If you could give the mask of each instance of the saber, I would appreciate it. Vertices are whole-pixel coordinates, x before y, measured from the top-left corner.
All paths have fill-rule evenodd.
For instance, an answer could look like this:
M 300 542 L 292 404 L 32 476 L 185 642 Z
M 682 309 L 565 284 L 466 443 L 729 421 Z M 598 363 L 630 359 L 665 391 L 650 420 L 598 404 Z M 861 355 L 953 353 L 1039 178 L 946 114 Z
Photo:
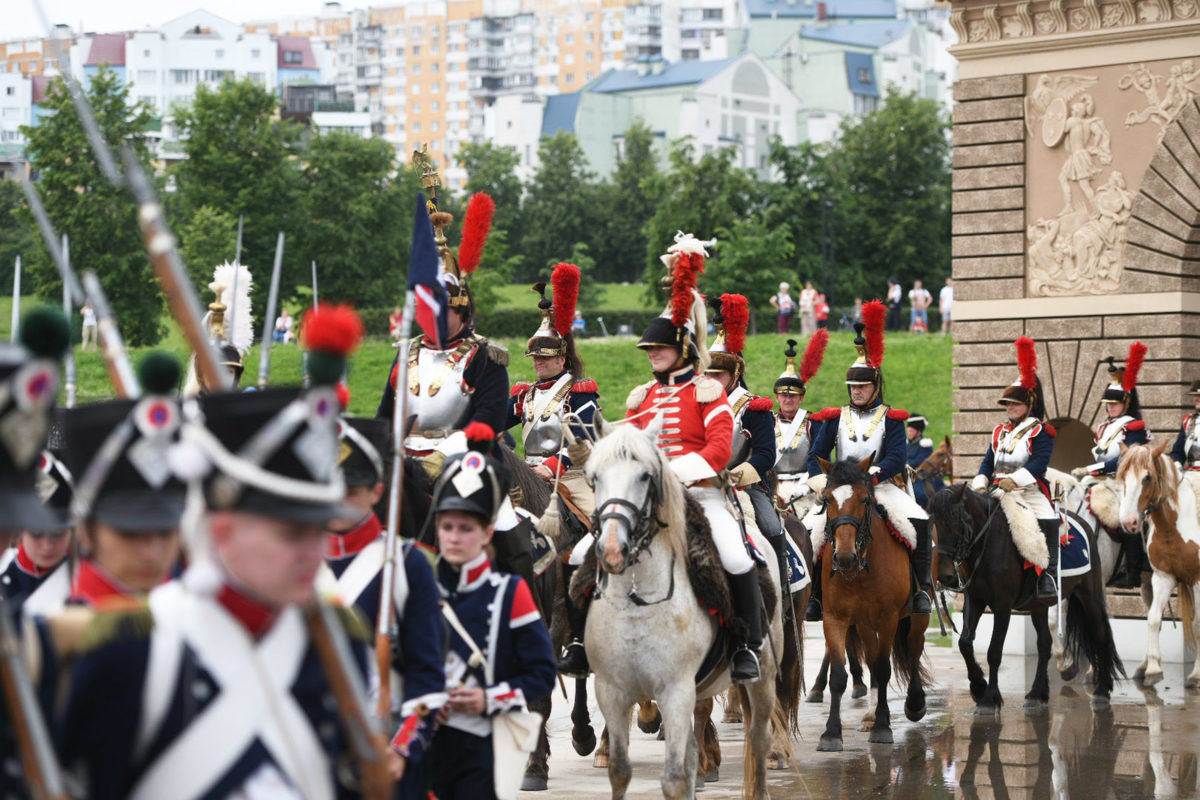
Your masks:
M 73 344 L 68 346 L 64 354 L 64 376 L 65 404 L 67 408 L 74 408 L 76 404 L 77 378 Z M 63 280 L 63 307 L 64 317 L 68 320 L 72 320 L 72 301 L 71 282 Z M 69 271 L 69 242 L 67 234 L 62 234 L 61 251 L 64 264 Z
M 238 229 L 234 263 L 234 275 L 230 294 L 231 300 L 228 311 L 228 323 L 227 330 L 229 334 L 228 338 L 232 341 L 233 335 L 235 318 L 237 307 L 236 299 L 238 296 L 237 291 L 240 274 L 240 260 L 242 248 L 242 240 L 244 215 L 239 215 L 238 222 Z
M 12 309 L 11 320 L 10 341 L 14 343 L 17 341 L 20 316 L 21 271 L 22 265 L 21 256 L 17 255 L 15 259 Z
M 317 273 L 316 262 L 314 259 L 311 263 L 312 277 L 313 305 L 314 308 L 318 306 L 318 290 Z
M 270 362 L 270 353 L 273 340 L 274 319 L 278 296 L 280 275 L 285 236 L 283 232 L 278 233 L 271 281 L 261 343 L 260 362 L 256 388 L 260 390 L 267 388 Z
M 238 221 L 237 235 L 234 264 L 240 264 L 242 250 L 244 214 L 239 214 Z

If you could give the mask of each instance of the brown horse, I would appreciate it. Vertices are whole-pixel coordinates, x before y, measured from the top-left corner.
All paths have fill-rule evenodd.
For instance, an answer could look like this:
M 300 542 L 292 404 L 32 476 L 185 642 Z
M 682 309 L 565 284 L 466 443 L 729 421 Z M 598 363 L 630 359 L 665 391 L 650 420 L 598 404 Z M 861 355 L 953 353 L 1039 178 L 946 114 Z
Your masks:
M 826 508 L 825 545 L 831 551 L 822 560 L 824 596 L 824 633 L 831 664 L 831 706 L 826 728 L 817 747 L 819 751 L 842 751 L 841 698 L 848 684 L 845 664 L 848 629 L 855 625 L 878 694 L 869 741 L 873 743 L 893 742 L 886 694 L 894 666 L 899 682 L 908 686 L 904 712 L 910 721 L 920 720 L 926 712 L 925 689 L 930 677 L 921 662 L 928 616 L 912 617 L 909 602 L 911 583 L 909 553 L 893 535 L 875 499 L 873 483 L 868 473 L 872 458 L 857 463 L 848 460 L 834 464 L 818 458 L 828 482 L 821 495 Z
M 945 436 L 943 442 L 913 472 L 914 483 L 920 483 L 928 502 L 932 500 L 934 493 L 944 487 L 938 486 L 938 481 L 951 481 L 953 474 L 953 455 L 951 437 Z

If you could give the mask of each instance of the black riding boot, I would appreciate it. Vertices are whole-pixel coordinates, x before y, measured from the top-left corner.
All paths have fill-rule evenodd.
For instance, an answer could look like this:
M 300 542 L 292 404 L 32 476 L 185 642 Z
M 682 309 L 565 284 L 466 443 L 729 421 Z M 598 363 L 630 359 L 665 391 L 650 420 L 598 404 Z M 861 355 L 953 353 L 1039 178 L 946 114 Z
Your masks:
M 518 525 L 507 531 L 495 531 L 492 544 L 495 555 L 495 565 L 498 571 L 517 575 L 524 579 L 532 591 L 534 587 L 533 560 L 530 540 L 529 521 L 522 519 Z
M 810 597 L 805 614 L 805 620 L 814 622 L 823 620 L 822 591 L 822 571 L 819 555 L 814 560 L 811 579 L 811 588 Z
M 931 538 L 929 532 L 929 521 L 924 519 L 909 519 L 916 531 L 916 546 L 912 555 L 912 564 L 919 587 L 912 598 L 912 614 L 917 615 L 928 615 L 932 613 Z
M 1126 537 L 1121 544 L 1121 570 L 1115 573 L 1107 583 L 1107 586 L 1118 588 L 1137 588 L 1141 586 L 1142 559 L 1142 547 L 1140 541 L 1132 537 Z
M 746 626 L 746 636 L 744 641 L 739 643 L 731 659 L 731 678 L 734 683 L 750 683 L 760 680 L 759 655 L 763 639 L 762 603 L 758 581 L 757 568 L 753 568 L 740 575 L 728 575 L 736 617 Z
M 1037 585 L 1037 593 L 1038 599 L 1052 599 L 1058 596 L 1056 578 L 1058 570 L 1059 550 L 1059 524 L 1058 519 L 1052 520 L 1038 520 L 1039 527 L 1044 535 L 1049 555 L 1047 567 L 1038 578 Z
M 556 664 L 557 671 L 570 678 L 586 678 L 590 671 L 584 641 L 585 627 L 590 599 L 585 599 L 583 608 L 578 608 L 569 598 L 570 583 L 579 566 L 566 565 L 563 572 L 565 585 L 568 593 L 568 598 L 564 605 L 566 612 L 570 638 L 564 650 L 563 656 Z

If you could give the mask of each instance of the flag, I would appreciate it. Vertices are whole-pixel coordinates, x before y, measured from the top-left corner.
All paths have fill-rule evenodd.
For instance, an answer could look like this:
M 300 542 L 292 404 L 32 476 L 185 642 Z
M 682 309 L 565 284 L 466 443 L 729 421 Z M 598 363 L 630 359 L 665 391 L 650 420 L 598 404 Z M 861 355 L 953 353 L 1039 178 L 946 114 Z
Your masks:
M 443 349 L 448 338 L 447 325 L 448 298 L 439 278 L 440 257 L 434 238 L 432 225 L 423 194 L 418 193 L 414 219 L 408 278 L 408 287 L 415 295 L 416 321 L 427 339 L 432 343 L 433 349 Z

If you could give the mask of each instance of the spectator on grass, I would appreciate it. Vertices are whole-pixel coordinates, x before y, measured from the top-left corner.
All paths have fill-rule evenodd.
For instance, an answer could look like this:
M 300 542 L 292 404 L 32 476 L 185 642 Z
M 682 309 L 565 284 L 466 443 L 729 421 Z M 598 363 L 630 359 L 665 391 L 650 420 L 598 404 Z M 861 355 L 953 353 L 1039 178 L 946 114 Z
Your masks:
M 294 339 L 292 329 L 293 325 L 293 321 L 285 307 L 281 312 L 280 316 L 276 320 L 273 335 L 273 340 L 277 343 L 291 343 Z
M 791 319 L 795 312 L 796 306 L 789 293 L 790 285 L 786 282 L 781 282 L 777 293 L 769 299 L 770 304 L 776 310 L 778 317 L 778 333 L 785 334 L 790 332 Z
M 827 327 L 830 308 L 825 295 L 818 292 L 814 306 L 814 315 L 816 322 L 816 328 L 818 329 Z
M 917 333 L 928 333 L 928 320 L 927 311 L 932 302 L 932 296 L 928 290 L 924 288 L 921 280 L 916 280 L 912 290 L 908 293 L 911 307 L 910 318 L 910 332 Z
M 393 311 L 389 316 L 389 335 L 392 340 L 398 341 L 401 335 L 401 328 L 402 312 L 400 306 L 395 306 Z
M 805 282 L 805 287 L 799 295 L 799 310 L 802 334 L 808 336 L 815 332 L 817 327 L 816 322 L 815 308 L 818 294 L 811 280 Z
M 574 319 L 572 323 L 572 332 L 575 337 L 584 337 L 586 333 L 586 322 L 580 310 L 576 309 Z
M 954 300 L 953 277 L 946 277 L 945 286 L 940 290 L 939 299 L 939 307 L 941 318 L 941 332 L 946 333 L 950 332 L 952 323 L 951 314 L 952 307 Z
M 85 351 L 89 349 L 96 349 L 97 345 L 97 334 L 98 328 L 96 314 L 91 300 L 87 300 L 80 311 L 82 318 L 82 344 L 81 349 Z
M 888 331 L 898 331 L 902 329 L 901 314 L 902 290 L 897 280 L 893 277 L 888 279 L 888 288 L 886 298 L 886 302 L 888 309 L 886 327 Z

